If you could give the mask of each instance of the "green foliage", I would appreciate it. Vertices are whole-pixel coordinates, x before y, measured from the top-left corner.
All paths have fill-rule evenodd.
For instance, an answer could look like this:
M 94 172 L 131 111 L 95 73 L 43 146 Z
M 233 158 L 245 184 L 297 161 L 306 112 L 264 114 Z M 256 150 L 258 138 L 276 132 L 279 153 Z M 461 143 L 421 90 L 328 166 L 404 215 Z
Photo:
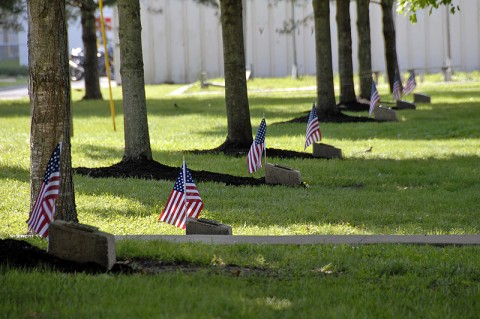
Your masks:
M 22 76 L 28 75 L 28 67 L 26 66 L 21 66 L 18 59 L 2 59 L 4 60 L 0 60 L 0 79 L 5 76 L 11 76 L 24 75 Z
M 23 28 L 21 23 L 19 17 L 26 17 L 26 12 L 27 2 L 18 0 L 2 0 L 0 3 L 0 16 L 1 26 L 6 29 L 20 30 Z
M 441 5 L 449 6 L 449 11 L 453 14 L 461 8 L 453 3 L 452 4 L 452 0 L 398 0 L 397 7 L 397 12 L 401 14 L 410 14 L 409 18 L 412 23 L 417 23 L 416 11 L 423 9 L 428 8 L 430 15 L 433 9 L 438 9 Z

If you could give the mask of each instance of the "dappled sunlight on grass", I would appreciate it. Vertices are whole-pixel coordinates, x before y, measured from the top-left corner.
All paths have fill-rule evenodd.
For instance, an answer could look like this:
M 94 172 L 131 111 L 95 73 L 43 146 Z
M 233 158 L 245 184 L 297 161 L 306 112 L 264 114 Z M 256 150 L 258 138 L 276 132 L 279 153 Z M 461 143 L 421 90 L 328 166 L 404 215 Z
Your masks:
M 435 140 L 435 142 L 427 140 L 388 140 L 376 139 L 351 142 L 339 140 L 338 142 L 333 141 L 332 144 L 343 149 L 346 158 L 383 159 L 393 159 L 397 160 L 410 159 L 447 159 L 458 156 L 475 156 L 480 157 L 480 138 L 478 139 L 465 139 Z M 359 149 L 358 145 L 364 146 Z
M 360 227 L 353 227 L 348 224 L 295 224 L 289 224 L 288 226 L 282 225 L 269 225 L 268 227 L 251 225 L 245 223 L 238 225 L 232 225 L 234 231 L 234 235 L 265 235 L 274 236 L 297 235 L 322 235 L 326 234 L 335 235 L 363 235 L 372 234 L 372 233 Z
M 283 159 L 269 157 L 268 147 L 310 153 L 311 147 L 304 151 L 306 123 L 283 123 L 305 115 L 310 109 L 315 90 L 283 93 L 249 92 L 249 101 L 253 137 L 264 114 L 267 122 L 267 161 L 299 170 L 306 187 L 295 188 L 279 186 L 233 187 L 211 182 L 196 183 L 205 205 L 202 216 L 232 225 L 234 234 L 254 235 L 331 234 L 459 234 L 480 232 L 478 192 L 480 145 L 478 118 L 480 111 L 480 82 L 429 83 L 419 81 L 416 92 L 424 92 L 432 96 L 432 104 L 418 104 L 416 110 L 398 111 L 399 123 L 320 123 L 323 138 L 322 142 L 342 149 L 344 160 L 304 159 Z M 169 95 L 183 85 L 150 85 L 146 87 L 150 139 L 154 160 L 179 169 L 184 155 L 190 168 L 240 176 L 264 177 L 264 169 L 252 175 L 248 174 L 245 157 L 190 153 L 193 149 L 206 150 L 214 148 L 226 141 L 227 129 L 224 95 Z M 174 181 L 157 181 L 133 179 L 97 179 L 75 175 L 76 200 L 79 220 L 116 234 L 181 234 L 185 232 L 157 220 L 172 188 Z M 0 205 L 0 236 L 25 233 L 29 207 L 30 125 L 28 100 L 0 102 L 0 115 L 2 122 L 0 129 L 0 194 L 3 199 Z M 117 131 L 113 131 L 108 101 L 82 101 L 82 91 L 73 91 L 73 117 L 72 162 L 74 167 L 106 167 L 121 161 L 124 151 L 123 112 L 120 86 L 114 89 Z M 257 79 L 249 82 L 249 88 L 289 87 L 292 79 Z M 387 85 L 381 83 L 378 88 L 385 101 L 391 100 Z M 305 77 L 297 85 L 310 84 L 311 79 Z M 351 116 L 367 116 L 366 112 L 352 113 Z M 105 99 L 108 91 L 102 91 Z
M 12 178 L 7 178 L 5 179 L 0 177 L 0 238 L 4 236 L 10 236 L 20 234 L 25 234 L 27 231 L 27 226 L 26 222 L 28 218 L 30 191 L 29 180 L 22 181 Z

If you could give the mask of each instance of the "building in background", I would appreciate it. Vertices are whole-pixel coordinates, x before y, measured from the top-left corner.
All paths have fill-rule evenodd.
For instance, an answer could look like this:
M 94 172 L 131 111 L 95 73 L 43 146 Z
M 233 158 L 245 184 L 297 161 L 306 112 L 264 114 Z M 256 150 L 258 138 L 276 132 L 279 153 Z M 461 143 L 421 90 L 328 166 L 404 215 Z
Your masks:
M 19 57 L 18 33 L 12 30 L 6 29 L 0 25 L 0 60 L 18 60 Z
M 28 49 L 27 45 L 28 37 L 28 23 L 25 17 L 19 17 L 22 26 L 21 30 L 4 29 L 0 23 L 0 62 L 9 60 L 23 66 L 28 66 Z M 81 22 L 79 17 L 68 21 L 68 41 L 69 53 L 74 48 L 83 48 Z M 104 8 L 104 15 L 106 22 L 106 31 L 108 40 L 113 45 L 112 17 L 113 13 L 113 9 L 108 7 Z M 99 13 L 97 13 L 97 20 L 99 23 Z M 100 31 L 98 31 L 96 36 L 100 37 Z M 97 22 L 97 29 L 99 30 L 100 26 Z M 101 38 L 98 44 L 102 44 Z
M 219 9 L 199 4 L 195 1 L 161 0 L 141 0 L 142 42 L 146 83 L 187 83 L 199 80 L 201 73 L 205 72 L 209 78 L 223 76 L 223 66 L 222 43 Z M 455 71 L 472 71 L 480 68 L 480 1 L 454 0 L 460 7 L 460 11 L 448 17 L 448 9 L 442 6 L 429 15 L 427 10 L 417 13 L 418 23 L 412 26 L 407 17 L 395 14 L 399 66 L 402 72 L 415 68 L 418 74 L 439 72 L 445 67 L 450 54 L 450 64 Z M 315 75 L 315 57 L 314 28 L 312 19 L 306 19 L 305 23 L 295 31 L 295 41 L 292 34 L 283 34 L 279 32 L 287 21 L 293 17 L 296 21 L 310 16 L 313 10 L 311 0 L 296 0 L 293 7 L 290 0 L 243 0 L 243 6 L 246 64 L 255 77 L 284 77 L 290 75 L 295 58 L 299 75 Z M 373 71 L 385 72 L 384 43 L 382 29 L 382 14 L 380 4 L 372 1 L 370 5 L 370 14 L 372 49 L 372 65 Z M 334 73 L 338 68 L 337 29 L 335 20 L 336 12 L 335 2 L 331 2 L 331 34 Z M 358 65 L 357 54 L 356 2 L 352 0 L 350 8 L 352 32 L 353 64 L 355 71 Z M 118 22 L 114 13 L 114 31 L 118 32 Z
M 145 79 L 146 84 L 167 83 L 189 83 L 199 80 L 203 72 L 208 78 L 223 77 L 223 62 L 222 41 L 219 9 L 190 0 L 141 0 L 142 46 L 144 59 Z M 243 0 L 243 5 L 246 64 L 254 77 L 283 77 L 291 75 L 294 64 L 299 75 L 314 75 L 316 71 L 315 64 L 314 21 L 307 18 L 312 15 L 312 0 L 296 0 L 292 7 L 292 0 Z M 454 71 L 471 71 L 480 69 L 480 1 L 454 0 L 454 4 L 460 6 L 460 11 L 450 16 L 446 7 L 441 7 L 429 14 L 428 10 L 417 12 L 418 22 L 414 26 L 405 16 L 395 15 L 398 61 L 402 73 L 413 68 L 418 74 L 440 72 L 450 65 Z M 27 34 L 27 25 L 24 21 L 24 31 L 16 32 L 3 30 L 0 24 L 0 62 L 9 59 L 17 59 L 21 65 L 28 65 Z M 385 72 L 384 43 L 382 29 L 382 13 L 379 3 L 371 1 L 370 14 L 372 49 L 372 71 Z M 107 23 L 108 44 L 114 49 L 114 60 L 119 62 L 118 23 L 116 8 L 105 7 L 104 13 Z M 333 64 L 334 72 L 338 70 L 337 30 L 335 21 L 336 9 L 335 3 L 331 1 L 331 31 Z M 69 22 L 69 49 L 82 47 L 80 18 Z M 357 53 L 356 2 L 352 0 L 350 9 L 352 32 L 353 66 L 356 71 L 358 66 Z M 293 34 L 282 33 L 284 22 L 291 20 L 306 20 Z M 121 81 L 119 72 L 115 72 L 117 82 Z

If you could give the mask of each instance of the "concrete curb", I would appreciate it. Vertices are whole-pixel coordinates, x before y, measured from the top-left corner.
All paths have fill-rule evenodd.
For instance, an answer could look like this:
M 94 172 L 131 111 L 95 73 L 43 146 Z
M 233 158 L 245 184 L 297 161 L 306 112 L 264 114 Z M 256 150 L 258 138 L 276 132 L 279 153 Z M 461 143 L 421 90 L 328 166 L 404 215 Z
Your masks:
M 219 244 L 253 244 L 286 245 L 336 244 L 358 245 L 369 244 L 408 244 L 431 245 L 480 245 L 480 235 L 303 235 L 281 236 L 239 236 L 217 235 L 119 235 L 115 236 L 116 241 L 125 240 L 167 241 L 179 243 L 196 243 Z

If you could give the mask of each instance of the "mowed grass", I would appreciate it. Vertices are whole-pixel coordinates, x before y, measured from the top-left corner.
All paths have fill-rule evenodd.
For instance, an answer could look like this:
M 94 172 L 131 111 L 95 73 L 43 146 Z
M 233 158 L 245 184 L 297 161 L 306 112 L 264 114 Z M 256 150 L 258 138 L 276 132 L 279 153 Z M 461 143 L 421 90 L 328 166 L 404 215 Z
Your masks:
M 263 115 L 267 122 L 267 158 L 269 162 L 284 165 L 300 171 L 307 188 L 295 188 L 279 186 L 234 187 L 216 183 L 196 182 L 205 205 L 202 216 L 232 225 L 234 234 L 246 235 L 333 234 L 455 234 L 478 233 L 480 228 L 479 171 L 480 133 L 478 129 L 480 105 L 480 82 L 449 83 L 422 82 L 415 91 L 431 94 L 433 104 L 418 104 L 416 110 L 398 111 L 399 121 L 394 123 L 321 123 L 323 142 L 343 149 L 344 160 L 304 159 L 281 159 L 268 157 L 268 147 L 303 152 L 306 123 L 280 123 L 307 114 L 316 91 L 251 92 L 249 98 L 254 135 Z M 150 136 L 154 159 L 166 165 L 180 167 L 183 155 L 191 170 L 204 170 L 248 177 L 245 158 L 219 155 L 195 155 L 188 151 L 196 149 L 211 149 L 221 144 L 226 136 L 227 127 L 223 93 L 171 95 L 180 85 L 146 86 Z M 157 221 L 172 188 L 174 182 L 131 179 L 95 179 L 83 176 L 75 176 L 76 203 L 80 222 L 94 225 L 114 234 L 183 234 L 181 230 Z M 29 104 L 27 100 L 0 102 L 1 125 L 0 130 L 0 236 L 8 236 L 25 233 L 29 207 Z M 120 88 L 114 88 L 117 132 L 113 131 L 108 101 L 81 101 L 82 92 L 73 91 L 73 119 L 72 158 L 74 167 L 105 167 L 121 161 L 124 146 L 122 109 Z M 386 84 L 378 86 L 384 102 L 391 101 Z M 276 79 L 274 83 L 296 83 L 289 79 Z M 259 178 L 265 175 L 263 169 L 252 176 Z M 367 116 L 366 112 L 351 115 Z
M 413 318 L 476 318 L 480 308 L 479 247 L 444 247 L 405 245 L 313 245 L 299 246 L 178 244 L 165 242 L 118 241 L 117 259 L 147 258 L 196 268 L 192 273 L 186 268 L 151 275 L 110 275 L 63 274 L 39 269 L 30 271 L 0 267 L 0 312 L 4 318 Z M 231 224 L 236 235 L 351 234 L 455 234 L 478 233 L 480 226 L 479 174 L 480 136 L 479 129 L 480 82 L 450 83 L 428 82 L 427 78 L 415 91 L 432 95 L 432 104 L 419 104 L 416 111 L 400 111 L 397 123 L 320 123 L 325 142 L 343 149 L 344 160 L 292 160 L 268 158 L 269 162 L 289 166 L 300 171 L 308 188 L 293 188 L 276 186 L 233 187 L 215 183 L 196 183 L 206 206 L 201 216 Z M 164 164 L 180 167 L 183 155 L 192 170 L 203 170 L 248 176 L 245 159 L 218 155 L 194 155 L 188 150 L 213 148 L 221 144 L 226 136 L 224 95 L 220 92 L 168 95 L 181 85 L 146 87 L 150 135 L 154 158 Z M 79 221 L 116 234 L 184 234 L 172 226 L 156 222 L 174 182 L 130 179 L 96 179 L 74 176 Z M 0 238 L 26 233 L 29 202 L 29 102 L 23 101 L 0 101 Z M 73 91 L 74 134 L 72 141 L 73 166 L 99 167 L 111 165 L 121 160 L 123 153 L 123 124 L 120 88 L 114 90 L 117 132 L 113 132 L 108 101 L 80 102 L 82 92 Z M 267 121 L 267 147 L 303 151 L 305 124 L 277 124 L 305 114 L 310 108 L 316 91 L 259 92 L 268 80 L 249 81 L 253 135 L 264 113 Z M 275 87 L 303 87 L 307 85 L 288 79 L 275 79 Z M 383 101 L 392 101 L 384 83 L 379 88 Z M 37 239 L 28 240 L 44 249 L 47 242 Z M 230 272 L 228 265 L 238 266 L 242 270 Z M 262 177 L 265 172 L 259 171 L 254 177 Z
M 0 308 L 3 318 L 264 318 L 474 318 L 478 316 L 480 292 L 479 249 L 475 247 L 440 247 L 391 245 L 353 246 L 310 245 L 300 246 L 236 245 L 232 246 L 154 242 L 121 241 L 117 243 L 117 253 L 120 258 L 146 257 L 159 260 L 166 264 L 184 263 L 185 267 L 172 271 L 162 271 L 153 275 L 110 275 L 64 274 L 42 270 L 29 271 L 0 268 Z

